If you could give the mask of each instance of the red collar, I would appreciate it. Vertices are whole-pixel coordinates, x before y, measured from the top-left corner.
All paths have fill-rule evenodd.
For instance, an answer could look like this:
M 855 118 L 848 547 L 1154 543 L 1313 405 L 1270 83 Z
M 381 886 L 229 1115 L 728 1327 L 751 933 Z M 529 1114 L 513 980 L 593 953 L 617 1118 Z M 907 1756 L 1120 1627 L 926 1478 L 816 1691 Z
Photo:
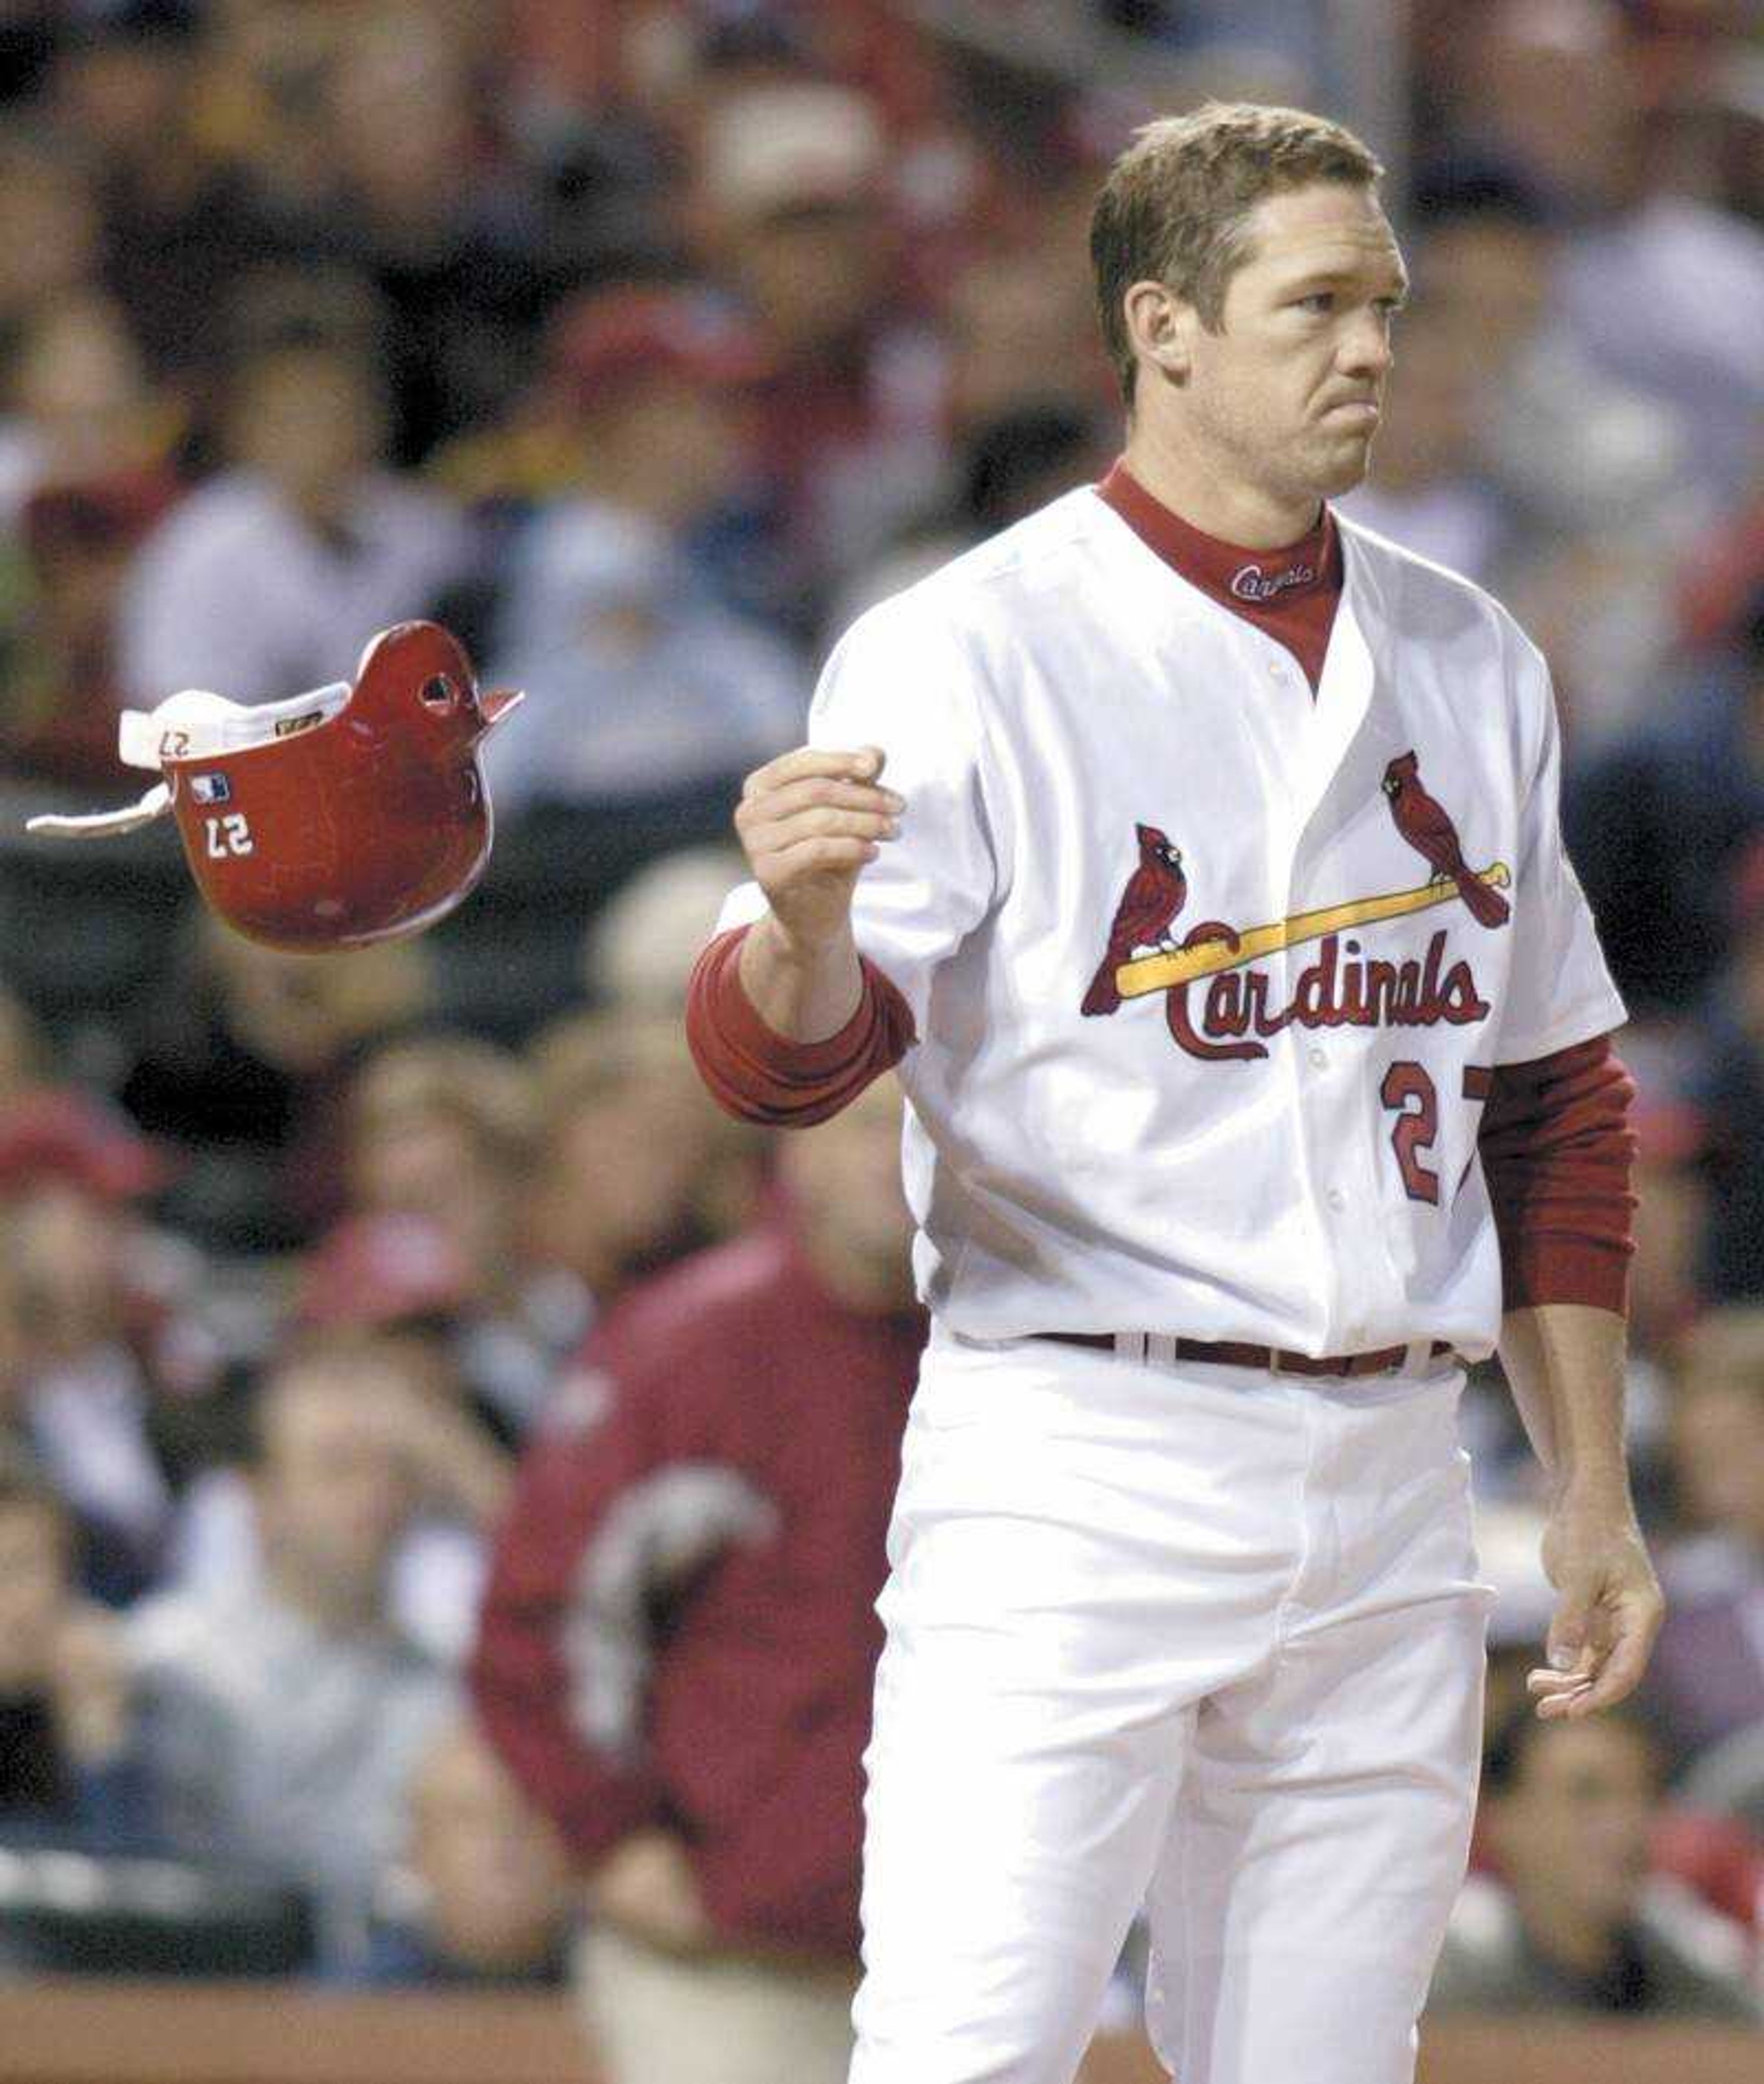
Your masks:
M 1229 544 L 1198 530 L 1158 501 L 1118 460 L 1098 489 L 1100 496 L 1168 565 L 1212 599 L 1284 646 L 1301 665 L 1313 694 L 1318 687 L 1343 581 L 1343 557 L 1339 532 L 1326 505 L 1317 527 L 1298 541 L 1275 551 L 1253 551 Z
M 1318 525 L 1297 542 L 1272 551 L 1253 551 L 1225 542 L 1195 527 L 1154 498 L 1118 460 L 1098 489 L 1100 495 L 1160 557 L 1192 584 L 1224 605 L 1256 618 L 1318 591 L 1339 594 L 1341 582 L 1342 553 L 1333 515 L 1326 505 Z

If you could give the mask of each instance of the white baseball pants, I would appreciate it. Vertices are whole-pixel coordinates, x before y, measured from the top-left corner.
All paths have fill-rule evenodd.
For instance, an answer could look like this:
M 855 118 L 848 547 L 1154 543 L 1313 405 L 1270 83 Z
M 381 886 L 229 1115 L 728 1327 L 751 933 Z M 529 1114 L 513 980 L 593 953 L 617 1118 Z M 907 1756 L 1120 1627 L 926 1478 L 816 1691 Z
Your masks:
M 1338 1383 L 1199 1365 L 1148 1363 L 1043 1341 L 966 1342 L 937 1329 L 926 1355 L 904 1444 L 867 1772 L 864 1966 L 850 2084 L 1071 2084 L 1129 1923 L 1144 1903 L 1152 1929 L 1149 2030 L 1180 2084 L 1411 2084 L 1418 2014 L 1466 1859 L 1478 1772 L 1486 1588 L 1477 1581 L 1456 1408 L 1462 1377 L 1448 1358 L 1419 1375 Z

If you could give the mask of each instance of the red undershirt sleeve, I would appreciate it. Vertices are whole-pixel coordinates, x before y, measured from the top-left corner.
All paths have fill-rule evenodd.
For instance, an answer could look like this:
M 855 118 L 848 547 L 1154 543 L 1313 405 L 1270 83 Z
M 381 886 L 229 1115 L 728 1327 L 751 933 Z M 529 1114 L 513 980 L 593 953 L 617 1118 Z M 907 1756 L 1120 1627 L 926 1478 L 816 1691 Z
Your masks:
M 895 1066 L 916 1039 L 910 1007 L 891 980 L 866 958 L 861 958 L 864 993 L 851 1020 L 835 1036 L 814 1043 L 799 1042 L 779 1035 L 762 1019 L 740 982 L 739 955 L 748 929 L 745 926 L 716 937 L 698 958 L 687 989 L 686 1024 L 689 1045 L 705 1085 L 725 1111 L 743 1120 L 772 1127 L 806 1127 L 825 1120 L 842 1109 L 876 1078 Z
M 1627 1307 L 1629 1260 L 1635 1250 L 1630 1218 L 1636 1202 L 1630 1184 L 1635 1141 L 1627 1125 L 1635 1085 L 1605 1036 L 1529 1062 L 1495 1067 L 1478 1140 L 1500 1245 L 1505 1310 L 1570 1302 L 1623 1312 Z

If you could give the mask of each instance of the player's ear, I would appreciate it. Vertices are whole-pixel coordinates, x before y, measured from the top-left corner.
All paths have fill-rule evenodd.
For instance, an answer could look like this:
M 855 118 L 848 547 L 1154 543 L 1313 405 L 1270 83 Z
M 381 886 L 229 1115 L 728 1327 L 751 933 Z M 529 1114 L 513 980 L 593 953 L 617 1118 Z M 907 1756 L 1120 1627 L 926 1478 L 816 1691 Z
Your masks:
M 1172 383 L 1186 382 L 1190 371 L 1191 334 L 1195 317 L 1192 307 L 1165 283 L 1145 279 L 1131 285 L 1123 297 L 1123 311 L 1130 338 L 1137 358 L 1149 362 Z

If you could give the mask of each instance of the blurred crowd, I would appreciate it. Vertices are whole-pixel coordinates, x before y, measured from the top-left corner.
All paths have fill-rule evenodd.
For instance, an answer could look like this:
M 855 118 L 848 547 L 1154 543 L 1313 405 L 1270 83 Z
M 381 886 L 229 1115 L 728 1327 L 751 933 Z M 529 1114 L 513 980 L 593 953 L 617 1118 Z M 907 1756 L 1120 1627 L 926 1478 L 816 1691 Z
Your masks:
M 765 1961 L 810 2036 L 852 1958 L 858 1775 L 886 1505 L 916 1348 L 890 1086 L 781 1154 L 715 1112 L 683 1053 L 683 980 L 738 867 L 725 835 L 739 777 L 798 738 L 819 658 L 859 609 L 1108 465 L 1121 425 L 1091 308 L 1086 214 L 1100 172 L 1142 119 L 1215 92 L 1317 104 L 1368 127 L 1415 280 L 1373 477 L 1343 511 L 1496 591 L 1547 652 L 1564 716 L 1565 820 L 1634 1023 L 1622 1045 L 1642 1091 L 1631 1392 L 1638 1491 L 1673 1605 L 1648 1697 L 1597 1725 L 1535 1725 L 1518 1684 L 1546 1616 L 1538 1481 L 1495 1370 L 1473 1379 L 1466 1413 L 1495 1608 L 1485 1810 L 1436 2003 L 1758 2018 L 1764 1970 L 1764 10 L 1753 0 L 1412 0 L 1381 92 L 1324 6 L 836 0 L 6 0 L 0 34 L 0 1965 L 302 1971 L 349 1980 L 559 1980 L 572 1945 Z M 532 691 L 492 756 L 499 851 L 484 891 L 423 940 L 317 961 L 256 950 L 196 913 L 168 837 L 62 854 L 19 836 L 24 813 L 119 800 L 116 714 L 193 684 L 257 702 L 345 677 L 375 630 L 426 613 L 461 632 L 489 681 Z M 621 2081 L 670 2028 L 628 1958 L 611 1959 L 594 2030 Z

